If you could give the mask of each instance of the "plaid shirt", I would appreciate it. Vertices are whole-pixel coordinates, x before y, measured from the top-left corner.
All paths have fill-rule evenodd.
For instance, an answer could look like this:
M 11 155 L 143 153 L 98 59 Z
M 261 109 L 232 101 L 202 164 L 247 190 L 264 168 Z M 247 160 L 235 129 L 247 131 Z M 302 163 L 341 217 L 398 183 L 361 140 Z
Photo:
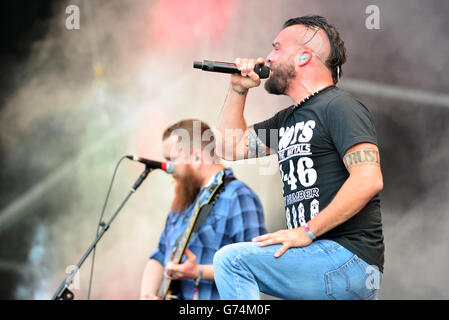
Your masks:
M 205 265 L 213 263 L 213 257 L 216 251 L 225 245 L 238 242 L 249 241 L 254 237 L 266 233 L 264 222 L 263 211 L 260 201 L 254 192 L 240 180 L 232 180 L 226 187 L 219 197 L 215 205 L 198 231 L 189 241 L 188 247 L 197 257 L 197 263 Z M 184 212 L 178 213 L 170 212 L 166 221 L 165 228 L 160 237 L 158 247 L 148 258 L 158 260 L 164 267 L 169 260 L 177 239 L 186 227 L 188 219 L 191 215 L 195 200 Z M 214 282 L 206 280 L 202 280 L 199 285 L 199 300 L 206 300 L 220 299 L 219 294 Z M 188 300 L 192 299 L 194 288 L 193 279 L 181 281 L 182 298 Z M 226 176 L 233 176 L 232 169 L 225 169 Z M 197 195 L 197 199 L 203 192 L 207 192 L 204 186 Z M 184 255 L 181 262 L 185 261 Z M 221 175 L 217 174 L 216 179 Z

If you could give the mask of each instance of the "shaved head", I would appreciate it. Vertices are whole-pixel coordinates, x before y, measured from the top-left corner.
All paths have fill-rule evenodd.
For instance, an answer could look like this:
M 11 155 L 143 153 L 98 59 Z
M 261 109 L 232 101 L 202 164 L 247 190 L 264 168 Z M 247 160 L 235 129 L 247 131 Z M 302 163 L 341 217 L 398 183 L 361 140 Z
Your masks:
M 325 31 L 317 27 L 311 26 L 297 25 L 293 25 L 283 30 L 285 31 L 294 33 L 294 37 L 296 38 L 296 42 L 299 48 L 306 48 L 310 49 L 313 53 L 322 63 L 327 68 L 326 61 L 330 54 L 331 49 L 329 39 Z
M 298 46 L 303 46 L 314 52 L 315 56 L 322 61 L 325 66 L 331 71 L 334 83 L 337 83 L 339 78 L 342 74 L 342 66 L 346 61 L 346 51 L 344 43 L 335 27 L 329 24 L 325 18 L 320 16 L 305 16 L 287 20 L 283 26 L 283 31 L 289 29 L 293 31 L 297 34 L 297 38 Z
M 295 101 L 301 101 L 304 97 L 304 92 L 310 94 L 314 92 L 311 88 L 315 86 L 321 86 L 327 84 L 336 84 L 342 74 L 341 65 L 347 60 L 343 41 L 334 27 L 327 23 L 324 17 L 316 16 L 306 16 L 287 20 L 284 24 L 282 29 L 273 42 L 273 48 L 266 60 L 266 64 L 270 69 L 270 76 L 263 85 L 270 94 L 288 95 Z
M 299 45 L 311 49 L 321 59 L 324 64 L 329 56 L 330 52 L 330 43 L 325 31 L 316 27 L 311 27 L 300 25 L 296 25 L 289 27 L 297 30 L 294 30 L 300 34 L 299 40 Z

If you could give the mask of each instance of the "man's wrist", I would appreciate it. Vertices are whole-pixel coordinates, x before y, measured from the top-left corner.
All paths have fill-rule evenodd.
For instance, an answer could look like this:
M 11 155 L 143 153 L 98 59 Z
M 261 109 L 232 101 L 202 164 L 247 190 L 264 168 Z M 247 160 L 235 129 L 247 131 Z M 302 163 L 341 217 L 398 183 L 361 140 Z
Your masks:
M 232 91 L 233 91 L 238 94 L 243 96 L 244 95 L 248 92 L 248 89 L 240 86 L 233 86 L 231 87 Z
M 305 231 L 309 237 L 313 240 L 317 239 L 316 238 L 316 237 L 311 231 L 308 223 L 306 223 L 305 226 Z
M 194 279 L 195 284 L 196 283 L 200 283 L 198 282 L 202 279 L 203 271 L 203 266 L 201 265 L 197 265 L 199 266 L 198 271 Z

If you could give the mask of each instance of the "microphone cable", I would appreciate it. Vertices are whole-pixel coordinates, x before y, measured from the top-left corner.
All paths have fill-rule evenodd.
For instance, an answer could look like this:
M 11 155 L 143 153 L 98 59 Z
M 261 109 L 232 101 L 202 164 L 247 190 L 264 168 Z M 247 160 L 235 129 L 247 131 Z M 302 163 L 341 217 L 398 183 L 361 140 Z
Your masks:
M 97 227 L 96 236 L 97 238 L 100 231 L 100 228 L 104 226 L 103 218 L 104 214 L 109 198 L 113 183 L 119 166 L 121 162 L 125 159 L 126 159 L 126 156 L 123 156 L 118 162 L 116 166 L 112 177 L 103 207 Z M 93 250 L 91 268 L 89 280 L 88 295 L 87 299 L 90 300 L 90 298 L 92 283 L 94 267 L 96 248 L 96 246 Z

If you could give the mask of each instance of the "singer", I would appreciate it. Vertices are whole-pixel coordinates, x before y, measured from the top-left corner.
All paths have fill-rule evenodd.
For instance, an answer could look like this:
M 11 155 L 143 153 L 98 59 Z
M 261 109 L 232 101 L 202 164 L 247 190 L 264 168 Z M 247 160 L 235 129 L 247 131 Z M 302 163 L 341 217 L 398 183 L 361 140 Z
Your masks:
M 183 120 L 167 128 L 163 134 L 163 152 L 166 159 L 175 163 L 176 169 L 173 175 L 175 182 L 175 193 L 164 229 L 160 237 L 157 249 L 151 254 L 143 275 L 141 286 L 141 299 L 157 299 L 164 298 L 157 295 L 161 286 L 167 279 L 174 280 L 181 280 L 178 284 L 179 298 L 184 300 L 199 299 L 219 299 L 219 295 L 214 281 L 213 256 L 218 249 L 228 244 L 245 241 L 249 241 L 254 237 L 266 233 L 262 207 L 258 198 L 254 192 L 242 182 L 235 178 L 231 169 L 224 168 L 215 152 L 215 138 L 209 126 L 200 120 Z M 181 245 L 177 241 L 188 226 L 188 221 L 197 202 L 204 202 L 210 185 L 216 183 L 220 179 L 226 181 L 221 188 L 221 192 L 207 217 L 200 226 L 196 235 L 192 237 L 188 243 L 182 263 L 178 264 L 171 261 L 171 256 L 174 248 Z M 196 145 L 194 140 L 202 142 Z
M 346 60 L 346 49 L 338 31 L 321 16 L 304 16 L 287 20 L 273 43 L 273 49 L 265 60 L 271 71 L 264 88 L 271 94 L 288 95 L 294 103 L 267 120 L 248 127 L 243 116 L 248 90 L 261 84 L 260 77 L 253 71 L 255 64 L 264 64 L 264 59 L 235 59 L 241 74 L 231 75 L 231 89 L 219 120 L 219 129 L 224 138 L 226 130 L 239 130 L 243 134 L 234 141 L 223 141 L 224 150 L 217 150 L 223 158 L 230 160 L 259 157 L 277 152 L 282 181 L 287 229 L 256 237 L 250 242 L 229 245 L 219 250 L 214 257 L 215 280 L 222 299 L 259 299 L 259 291 L 284 299 L 377 299 L 383 270 L 384 252 L 379 193 L 383 188 L 383 183 L 376 132 L 370 112 L 362 103 L 336 85 L 342 73 L 342 66 Z M 233 155 L 224 151 L 232 149 Z

